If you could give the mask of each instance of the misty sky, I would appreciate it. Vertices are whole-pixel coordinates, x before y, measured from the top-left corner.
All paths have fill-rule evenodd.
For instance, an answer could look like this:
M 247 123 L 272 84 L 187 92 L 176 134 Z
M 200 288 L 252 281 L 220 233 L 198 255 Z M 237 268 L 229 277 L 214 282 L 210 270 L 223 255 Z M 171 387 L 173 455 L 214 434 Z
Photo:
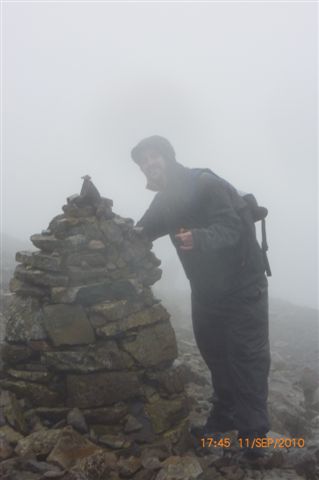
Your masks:
M 2 231 L 23 239 L 46 228 L 52 217 L 60 212 L 66 197 L 81 190 L 81 175 L 90 174 L 102 195 L 114 199 L 114 212 L 139 220 L 154 195 L 146 190 L 144 177 L 130 159 L 130 149 L 143 137 L 154 134 L 166 136 L 175 147 L 178 161 L 188 166 L 209 167 L 241 190 L 254 193 L 260 204 L 269 208 L 268 230 L 269 254 L 273 275 L 270 281 L 270 293 L 297 303 L 316 307 L 318 299 L 318 181 L 317 154 L 317 84 L 318 80 L 317 37 L 317 2 L 241 2 L 181 3 L 31 2 L 2 2 L 2 96 L 4 111 L 2 118 Z M 155 252 L 164 261 L 163 285 L 183 289 L 187 285 L 172 246 L 166 238 L 154 243 Z

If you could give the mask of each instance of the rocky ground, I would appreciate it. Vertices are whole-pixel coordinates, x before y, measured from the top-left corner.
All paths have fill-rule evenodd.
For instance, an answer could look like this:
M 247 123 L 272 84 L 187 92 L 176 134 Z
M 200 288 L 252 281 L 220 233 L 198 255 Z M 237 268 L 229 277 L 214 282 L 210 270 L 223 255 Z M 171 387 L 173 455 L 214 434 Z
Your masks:
M 44 424 L 39 417 L 25 415 L 23 401 L 17 401 L 12 394 L 1 393 L 2 419 L 0 415 L 0 478 L 4 480 L 43 480 L 49 478 L 60 478 L 64 480 L 116 480 L 128 478 L 139 480 L 231 480 L 254 479 L 258 480 L 283 479 L 290 480 L 318 478 L 319 450 L 319 412 L 318 383 L 316 365 L 318 355 L 316 312 L 273 301 L 271 308 L 272 367 L 270 381 L 270 408 L 272 423 L 271 437 L 304 438 L 305 448 L 289 448 L 272 449 L 262 461 L 251 463 L 244 461 L 235 439 L 235 432 L 230 434 L 232 448 L 204 448 L 190 437 L 185 437 L 186 445 L 181 445 L 174 450 L 170 449 L 163 443 L 144 448 L 140 446 L 128 448 L 115 442 L 103 445 L 95 440 L 93 432 L 87 432 L 84 413 L 76 409 L 68 413 L 67 420 L 59 420 L 59 411 L 52 425 Z M 185 364 L 184 377 L 191 407 L 190 421 L 194 425 L 203 423 L 211 407 L 211 390 L 209 374 L 200 356 L 194 341 L 189 318 L 186 313 L 181 321 L 181 310 L 178 316 L 173 312 L 172 320 L 178 341 L 179 355 L 177 362 Z
M 221 478 L 256 478 L 260 479 L 277 478 L 296 479 L 302 477 L 312 479 L 319 478 L 318 464 L 319 460 L 319 379 L 318 363 L 319 359 L 319 333 L 318 311 L 309 308 L 296 306 L 274 298 L 270 302 L 270 333 L 272 360 L 269 388 L 269 409 L 272 427 L 269 437 L 273 438 L 304 439 L 305 448 L 270 449 L 265 465 L 258 470 L 251 470 L 248 466 L 217 468 L 219 473 L 214 476 L 209 467 L 200 478 L 210 479 Z M 180 361 L 188 366 L 188 379 L 187 390 L 192 406 L 190 417 L 191 423 L 195 425 L 203 424 L 211 408 L 210 401 L 212 394 L 209 372 L 199 353 L 193 336 L 187 295 L 181 297 L 178 302 L 169 297 L 167 306 L 172 315 L 172 322 L 177 335 Z M 213 451 L 202 453 L 204 459 L 216 468 L 216 463 L 227 461 L 236 463 L 238 444 L 231 452 L 219 452 Z M 233 445 L 237 444 L 234 437 Z

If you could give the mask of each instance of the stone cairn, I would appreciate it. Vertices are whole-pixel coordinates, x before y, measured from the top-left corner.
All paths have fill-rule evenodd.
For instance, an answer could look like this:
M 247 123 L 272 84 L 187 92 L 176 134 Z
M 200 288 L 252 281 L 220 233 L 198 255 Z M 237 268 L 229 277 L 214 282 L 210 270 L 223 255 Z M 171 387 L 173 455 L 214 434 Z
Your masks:
M 23 251 L 16 254 L 17 265 L 10 287 L 13 296 L 5 314 L 7 323 L 5 342 L 2 349 L 3 370 L 0 381 L 2 407 L 7 405 L 9 396 L 13 402 L 23 402 L 25 414 L 24 418 L 2 414 L 1 425 L 6 423 L 25 436 L 36 430 L 41 430 L 39 424 L 50 430 L 71 425 L 95 444 L 117 452 L 137 446 L 164 441 L 177 448 L 187 430 L 188 407 L 182 379 L 182 367 L 175 362 L 177 351 L 175 335 L 166 310 L 154 296 L 150 286 L 161 277 L 160 262 L 151 251 L 151 245 L 134 226 L 133 221 L 113 213 L 111 200 L 101 197 L 88 176 L 85 176 L 80 195 L 71 195 L 63 207 L 63 213 L 53 218 L 47 230 L 31 236 L 31 241 L 40 250 L 31 252 Z M 23 451 L 25 438 L 20 438 L 17 451 Z

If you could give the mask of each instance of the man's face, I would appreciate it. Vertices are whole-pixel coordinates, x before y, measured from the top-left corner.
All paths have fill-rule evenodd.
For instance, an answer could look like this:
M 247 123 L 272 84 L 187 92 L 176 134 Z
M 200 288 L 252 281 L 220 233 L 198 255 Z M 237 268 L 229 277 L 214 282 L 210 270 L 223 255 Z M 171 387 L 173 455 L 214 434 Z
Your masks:
M 165 188 L 167 179 L 166 172 L 166 163 L 164 158 L 158 151 L 150 149 L 146 149 L 141 152 L 139 159 L 138 164 L 140 168 L 145 175 L 147 179 L 147 188 L 154 191 L 159 191 Z

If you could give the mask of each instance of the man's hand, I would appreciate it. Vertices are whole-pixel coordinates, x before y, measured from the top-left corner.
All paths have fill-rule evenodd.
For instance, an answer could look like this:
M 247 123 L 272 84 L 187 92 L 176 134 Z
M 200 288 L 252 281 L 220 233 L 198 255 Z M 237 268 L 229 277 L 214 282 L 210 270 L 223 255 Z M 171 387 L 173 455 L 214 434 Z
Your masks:
M 146 238 L 143 227 L 135 226 L 133 228 L 128 230 L 128 238 L 133 241 L 134 240 L 137 238 L 140 240 L 145 240 Z
M 139 235 L 145 234 L 144 233 L 144 227 L 142 227 L 134 226 L 133 229 L 134 233 L 138 234 Z
M 186 230 L 182 228 L 179 231 L 179 233 L 175 235 L 175 237 L 179 244 L 179 248 L 182 250 L 187 251 L 192 250 L 194 246 L 192 233 L 190 230 Z

